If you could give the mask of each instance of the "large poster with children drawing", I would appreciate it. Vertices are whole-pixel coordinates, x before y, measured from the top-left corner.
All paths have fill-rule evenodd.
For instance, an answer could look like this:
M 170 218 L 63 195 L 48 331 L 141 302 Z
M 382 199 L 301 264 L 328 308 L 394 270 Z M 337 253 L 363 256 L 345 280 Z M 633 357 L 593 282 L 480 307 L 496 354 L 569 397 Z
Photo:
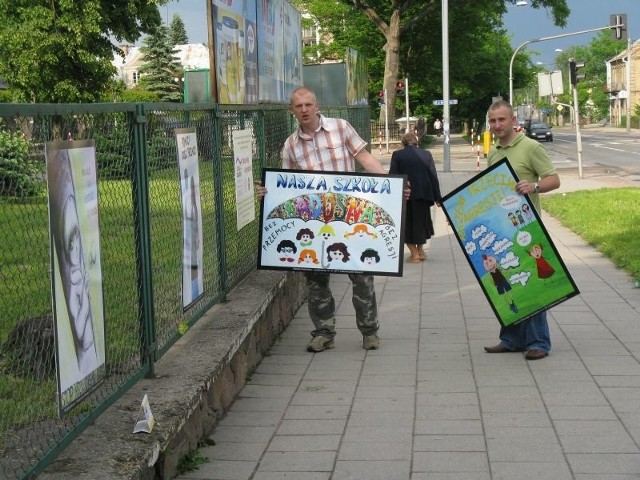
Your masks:
M 519 322 L 580 293 L 565 266 L 529 198 L 516 193 L 514 188 L 518 178 L 506 159 L 499 162 L 443 197 L 442 207 L 476 277 L 501 325 L 508 326 Z
M 354 173 L 317 172 L 277 169 L 264 169 L 262 180 L 267 192 L 262 201 L 259 256 L 258 269 L 322 270 L 335 273 L 370 273 L 378 275 L 401 276 L 403 261 L 403 218 L 404 208 L 403 193 L 406 177 L 397 175 L 386 175 Z

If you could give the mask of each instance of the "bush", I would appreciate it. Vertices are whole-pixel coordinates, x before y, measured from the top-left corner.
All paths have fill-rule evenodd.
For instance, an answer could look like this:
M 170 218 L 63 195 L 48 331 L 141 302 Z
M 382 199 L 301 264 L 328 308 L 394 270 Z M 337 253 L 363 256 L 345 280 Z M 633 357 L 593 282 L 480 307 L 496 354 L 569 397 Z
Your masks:
M 20 200 L 36 196 L 43 191 L 45 183 L 43 179 L 44 169 L 44 159 L 37 160 L 30 157 L 29 153 L 30 147 L 29 141 L 23 138 L 20 132 L 0 131 L 0 197 L 16 198 Z

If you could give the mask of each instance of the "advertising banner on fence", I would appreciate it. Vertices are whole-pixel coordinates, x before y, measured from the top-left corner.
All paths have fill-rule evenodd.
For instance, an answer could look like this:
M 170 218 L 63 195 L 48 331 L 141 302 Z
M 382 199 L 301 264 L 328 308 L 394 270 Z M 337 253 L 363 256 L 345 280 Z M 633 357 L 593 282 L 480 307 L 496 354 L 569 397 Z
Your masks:
M 264 169 L 262 181 L 268 192 L 262 200 L 258 268 L 267 269 L 319 270 L 337 273 L 366 273 L 391 276 L 401 276 L 403 261 L 403 230 L 404 206 L 403 193 L 406 177 L 395 175 L 382 175 L 363 173 L 318 172 L 277 169 Z
M 501 325 L 506 326 L 515 324 L 578 294 L 578 290 L 532 203 L 528 197 L 517 194 L 514 189 L 518 180 L 507 159 L 495 164 L 445 196 L 442 202 L 442 207 L 476 277 Z
M 236 201 L 236 211 L 237 225 L 236 227 L 238 231 L 250 223 L 255 219 L 255 196 L 253 175 L 252 154 L 252 131 L 248 129 L 234 130 L 232 134 L 234 163 L 234 170 Z
M 105 333 L 98 205 L 95 141 L 50 141 L 45 147 L 47 175 L 51 256 L 52 302 L 54 314 L 59 413 L 62 417 L 105 378 Z
M 183 308 L 187 308 L 192 303 L 203 293 L 203 248 L 202 217 L 199 174 L 199 165 L 196 132 L 194 128 L 175 130 L 180 178 L 183 227 L 183 269 L 182 294 Z

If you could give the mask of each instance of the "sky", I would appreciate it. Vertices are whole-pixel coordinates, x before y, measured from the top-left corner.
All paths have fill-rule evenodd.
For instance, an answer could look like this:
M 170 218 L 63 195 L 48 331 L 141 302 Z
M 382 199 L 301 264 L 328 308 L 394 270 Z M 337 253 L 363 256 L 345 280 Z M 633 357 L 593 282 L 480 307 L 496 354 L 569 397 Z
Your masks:
M 566 0 L 571 11 L 566 28 L 555 27 L 546 9 L 534 9 L 529 6 L 510 6 L 504 18 L 505 27 L 512 37 L 512 45 L 514 49 L 525 41 L 551 36 L 609 26 L 610 14 L 627 13 L 628 31 L 632 40 L 640 39 L 640 0 Z M 160 7 L 163 18 L 170 21 L 174 13 L 178 13 L 184 21 L 190 43 L 207 43 L 208 39 L 207 33 L 206 0 L 173 0 L 164 7 Z M 528 50 L 540 52 L 532 57 L 533 62 L 553 63 L 557 54 L 556 48 L 565 49 L 572 46 L 587 45 L 598 32 L 594 32 L 539 42 L 535 42 L 527 46 Z
M 505 27 L 511 37 L 511 44 L 514 49 L 523 43 L 530 40 L 593 29 L 608 26 L 611 14 L 627 14 L 628 33 L 633 42 L 640 37 L 640 0 L 566 0 L 571 12 L 564 28 L 554 26 L 551 16 L 546 9 L 534 9 L 529 6 L 510 6 L 504 18 Z M 556 49 L 565 49 L 575 46 L 586 46 L 600 32 L 594 32 L 532 43 L 526 47 L 530 52 L 537 51 L 538 55 L 532 55 L 532 61 L 547 64 L 553 63 L 557 54 Z

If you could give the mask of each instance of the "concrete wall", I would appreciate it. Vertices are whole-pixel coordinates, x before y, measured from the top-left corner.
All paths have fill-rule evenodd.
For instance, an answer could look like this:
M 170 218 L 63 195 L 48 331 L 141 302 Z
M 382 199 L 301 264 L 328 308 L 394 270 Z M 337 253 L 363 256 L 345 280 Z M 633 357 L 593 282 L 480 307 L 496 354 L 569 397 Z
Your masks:
M 228 295 L 228 302 L 214 306 L 156 363 L 155 378 L 142 380 L 116 402 L 62 452 L 38 479 L 54 480 L 75 478 L 108 479 L 169 479 L 176 475 L 178 462 L 183 455 L 197 448 L 198 441 L 209 434 L 245 384 L 248 375 L 259 363 L 275 339 L 287 326 L 306 297 L 306 284 L 301 273 L 259 271 L 251 275 Z M 146 392 L 157 424 L 151 434 L 132 433 L 140 404 Z

